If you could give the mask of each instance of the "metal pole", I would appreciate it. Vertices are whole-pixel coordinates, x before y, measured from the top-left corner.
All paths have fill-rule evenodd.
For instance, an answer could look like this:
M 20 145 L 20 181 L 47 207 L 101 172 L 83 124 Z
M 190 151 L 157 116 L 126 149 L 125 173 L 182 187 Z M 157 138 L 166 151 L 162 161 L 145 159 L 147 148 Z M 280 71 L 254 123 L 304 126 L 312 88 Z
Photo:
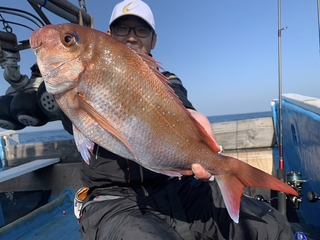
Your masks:
M 281 0 L 278 0 L 278 62 L 279 84 L 279 168 L 277 171 L 277 176 L 281 181 L 286 182 L 286 172 L 284 168 L 283 151 L 283 146 L 282 125 L 282 81 L 281 60 L 281 31 L 285 29 L 281 29 Z M 286 215 L 286 194 L 283 192 L 278 192 L 278 209 L 285 217 Z

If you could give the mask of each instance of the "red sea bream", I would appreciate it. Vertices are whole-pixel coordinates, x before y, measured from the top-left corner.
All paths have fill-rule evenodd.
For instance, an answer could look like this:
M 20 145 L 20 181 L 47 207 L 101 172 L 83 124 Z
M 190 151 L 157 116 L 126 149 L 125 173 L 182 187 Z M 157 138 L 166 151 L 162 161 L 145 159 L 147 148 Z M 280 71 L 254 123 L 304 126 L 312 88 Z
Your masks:
M 269 188 L 295 195 L 298 195 L 291 187 L 277 179 L 239 160 L 217 153 L 217 145 L 204 129 L 191 115 L 181 103 L 168 84 L 166 79 L 159 71 L 155 60 L 137 49 L 133 49 L 121 43 L 103 32 L 73 24 L 61 24 L 63 25 L 47 26 L 33 32 L 30 41 L 31 46 L 37 58 L 37 62 L 46 85 L 47 91 L 53 94 L 60 107 L 72 122 L 75 127 L 74 135 L 79 150 L 84 158 L 88 162 L 89 152 L 92 148 L 92 143 L 96 143 L 108 150 L 123 157 L 134 161 L 151 170 L 172 176 L 181 176 L 181 174 L 190 174 L 192 163 L 199 163 L 209 172 L 214 175 L 220 188 L 230 216 L 237 223 L 239 216 L 240 199 L 244 186 Z

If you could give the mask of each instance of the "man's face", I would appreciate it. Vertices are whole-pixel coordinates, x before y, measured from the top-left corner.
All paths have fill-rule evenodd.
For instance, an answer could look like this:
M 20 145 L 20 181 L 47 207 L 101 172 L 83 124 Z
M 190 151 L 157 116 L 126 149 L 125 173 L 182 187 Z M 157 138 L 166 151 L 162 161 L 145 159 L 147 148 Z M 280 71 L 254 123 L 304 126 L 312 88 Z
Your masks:
M 150 54 L 151 49 L 154 49 L 156 43 L 156 39 L 157 35 L 152 32 L 146 37 L 138 37 L 135 33 L 133 29 L 131 29 L 129 34 L 125 36 L 121 36 L 117 35 L 114 29 L 111 31 L 110 29 L 106 32 L 121 42 L 125 44 L 130 44 L 139 48 L 143 50 L 145 53 Z M 142 26 L 149 28 L 150 28 L 148 24 L 139 18 L 134 16 L 125 16 L 120 19 L 115 25 L 125 25 L 129 27 L 133 27 Z

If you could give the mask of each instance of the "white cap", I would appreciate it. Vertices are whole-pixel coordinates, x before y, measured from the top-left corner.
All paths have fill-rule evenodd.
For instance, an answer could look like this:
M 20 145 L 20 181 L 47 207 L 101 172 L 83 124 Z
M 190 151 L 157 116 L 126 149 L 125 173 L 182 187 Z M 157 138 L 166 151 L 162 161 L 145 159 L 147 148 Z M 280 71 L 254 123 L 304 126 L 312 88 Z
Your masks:
M 127 15 L 133 15 L 141 18 L 144 20 L 155 30 L 155 23 L 153 14 L 150 8 L 147 4 L 140 0 L 133 1 L 131 0 L 125 0 L 117 4 L 113 10 L 110 20 L 109 26 L 117 19 L 120 17 Z

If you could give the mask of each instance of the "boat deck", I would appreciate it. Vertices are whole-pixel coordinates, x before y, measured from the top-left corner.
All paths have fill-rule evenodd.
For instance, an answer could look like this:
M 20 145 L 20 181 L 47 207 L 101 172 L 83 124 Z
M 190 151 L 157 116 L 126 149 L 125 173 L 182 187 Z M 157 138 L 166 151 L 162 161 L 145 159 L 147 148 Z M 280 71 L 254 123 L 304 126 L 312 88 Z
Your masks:
M 78 229 L 78 224 L 75 217 L 73 207 L 73 203 L 74 191 L 71 189 L 66 189 L 60 196 L 52 201 L 27 215 L 12 223 L 0 228 L 0 239 L 22 240 L 29 240 L 33 239 L 42 240 L 49 240 L 53 239 L 66 240 L 70 240 L 81 239 Z
M 78 229 L 78 225 L 73 210 L 73 205 L 74 191 L 71 189 L 66 189 L 61 195 L 52 201 L 27 215 L 12 223 L 0 228 L 0 239 L 21 240 L 76 240 L 81 239 Z M 308 240 L 316 240 L 320 234 L 320 228 L 307 224 L 295 223 L 291 223 L 293 233 L 302 232 L 304 233 Z

